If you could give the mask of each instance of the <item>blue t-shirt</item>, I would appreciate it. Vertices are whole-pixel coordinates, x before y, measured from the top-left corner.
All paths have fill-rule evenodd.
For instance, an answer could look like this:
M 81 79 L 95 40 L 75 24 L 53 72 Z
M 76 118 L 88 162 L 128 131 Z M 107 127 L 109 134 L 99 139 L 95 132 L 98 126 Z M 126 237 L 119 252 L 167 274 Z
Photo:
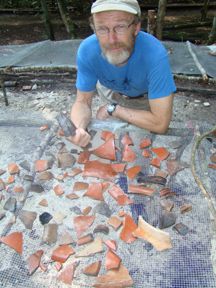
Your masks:
M 176 90 L 169 61 L 168 53 L 160 41 L 153 36 L 144 32 L 140 31 L 136 37 L 136 41 L 133 53 L 126 64 L 121 67 L 116 67 L 103 58 L 99 42 L 95 34 L 91 35 L 82 42 L 78 49 L 77 60 L 78 69 L 76 85 L 77 89 L 85 92 L 94 91 L 98 79 L 102 85 L 110 89 L 131 97 L 135 97 L 148 92 L 148 99 L 154 99 L 167 96 Z

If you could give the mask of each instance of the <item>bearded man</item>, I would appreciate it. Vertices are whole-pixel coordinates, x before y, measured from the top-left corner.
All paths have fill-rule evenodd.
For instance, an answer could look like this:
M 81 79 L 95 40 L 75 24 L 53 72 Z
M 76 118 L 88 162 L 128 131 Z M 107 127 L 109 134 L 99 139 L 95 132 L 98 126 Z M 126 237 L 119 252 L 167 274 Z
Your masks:
M 171 71 L 168 54 L 162 44 L 153 36 L 144 32 L 140 31 L 141 23 L 141 12 L 139 4 L 136 0 L 97 0 L 92 4 L 91 11 L 92 15 L 91 20 L 91 26 L 95 33 L 83 41 L 78 49 L 77 60 L 78 69 L 76 85 L 77 89 L 77 96 L 71 110 L 71 119 L 77 127 L 76 134 L 68 138 L 72 142 L 79 146 L 84 147 L 90 142 L 90 135 L 87 133 L 86 128 L 90 122 L 92 117 L 91 106 L 95 87 L 101 99 L 101 106 L 98 110 L 96 115 L 97 119 L 105 119 L 113 116 L 121 119 L 139 127 L 145 129 L 158 133 L 165 133 L 168 128 L 172 116 L 173 96 L 173 92 L 176 90 Z

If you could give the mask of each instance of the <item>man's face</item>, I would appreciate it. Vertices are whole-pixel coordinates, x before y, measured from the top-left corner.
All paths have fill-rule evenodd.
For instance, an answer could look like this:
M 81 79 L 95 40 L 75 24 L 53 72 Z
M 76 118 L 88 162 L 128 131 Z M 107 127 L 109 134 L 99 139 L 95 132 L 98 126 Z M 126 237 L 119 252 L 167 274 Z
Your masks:
M 101 12 L 93 14 L 93 18 L 95 29 L 102 51 L 103 57 L 109 61 L 112 64 L 116 66 L 122 66 L 127 63 L 128 60 L 133 52 L 136 39 L 136 35 L 138 34 L 140 27 L 140 23 L 136 25 L 132 24 L 128 29 L 124 35 L 119 35 L 112 29 L 110 29 L 108 34 L 104 38 L 97 34 L 97 28 L 114 28 L 119 25 L 125 25 L 127 26 L 134 22 L 134 16 L 133 14 L 121 11 L 104 11 L 106 12 Z

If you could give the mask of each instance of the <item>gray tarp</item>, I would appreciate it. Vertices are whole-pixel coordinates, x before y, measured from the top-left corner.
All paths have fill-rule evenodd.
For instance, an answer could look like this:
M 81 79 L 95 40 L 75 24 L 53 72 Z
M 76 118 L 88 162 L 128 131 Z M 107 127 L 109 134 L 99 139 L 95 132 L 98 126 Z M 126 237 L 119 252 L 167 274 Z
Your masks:
M 77 50 L 82 40 L 75 40 L 53 41 L 48 40 L 30 44 L 2 46 L 0 48 L 0 67 L 3 68 L 10 66 L 17 67 L 39 67 L 48 68 L 55 67 L 76 68 L 76 58 Z M 187 43 L 183 42 L 162 41 L 162 43 L 168 51 L 172 70 L 173 73 L 179 74 L 200 75 L 201 73 L 197 67 L 188 49 Z M 192 49 L 201 65 L 205 70 L 208 76 L 216 78 L 216 57 L 209 54 L 210 48 L 207 46 L 197 46 L 191 43 Z

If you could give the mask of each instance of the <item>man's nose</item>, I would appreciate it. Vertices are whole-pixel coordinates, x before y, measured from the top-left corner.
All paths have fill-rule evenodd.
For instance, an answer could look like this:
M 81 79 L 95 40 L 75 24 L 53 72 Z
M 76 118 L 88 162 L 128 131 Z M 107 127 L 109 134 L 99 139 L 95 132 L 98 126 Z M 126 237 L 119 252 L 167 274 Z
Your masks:
M 108 40 L 111 44 L 112 43 L 116 42 L 117 38 L 117 34 L 115 33 L 114 29 L 110 29 L 108 35 Z

